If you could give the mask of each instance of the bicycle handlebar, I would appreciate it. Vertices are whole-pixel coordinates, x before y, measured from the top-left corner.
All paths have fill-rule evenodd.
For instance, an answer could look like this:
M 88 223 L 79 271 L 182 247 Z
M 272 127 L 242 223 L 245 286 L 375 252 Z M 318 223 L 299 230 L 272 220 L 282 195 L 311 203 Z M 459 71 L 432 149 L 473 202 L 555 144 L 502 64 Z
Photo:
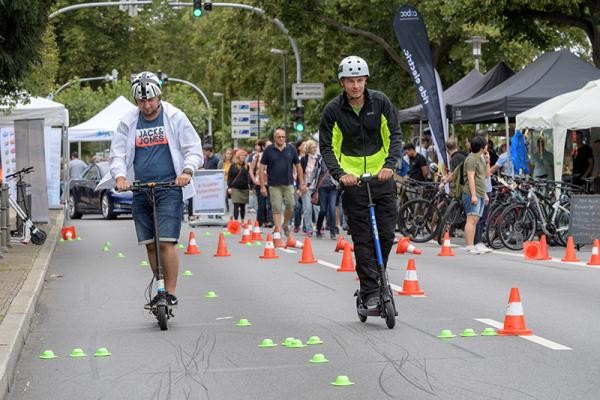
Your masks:
M 18 175 L 24 174 L 28 174 L 34 172 L 34 168 L 33 166 L 29 166 L 31 167 L 24 168 L 20 170 L 6 176 L 4 177 L 7 179 L 12 178 Z
M 141 191 L 149 188 L 170 187 L 180 187 L 174 182 L 176 181 L 160 182 L 152 182 L 142 183 L 138 181 L 134 181 L 127 190 L 134 191 Z M 114 188 L 117 190 L 119 189 Z

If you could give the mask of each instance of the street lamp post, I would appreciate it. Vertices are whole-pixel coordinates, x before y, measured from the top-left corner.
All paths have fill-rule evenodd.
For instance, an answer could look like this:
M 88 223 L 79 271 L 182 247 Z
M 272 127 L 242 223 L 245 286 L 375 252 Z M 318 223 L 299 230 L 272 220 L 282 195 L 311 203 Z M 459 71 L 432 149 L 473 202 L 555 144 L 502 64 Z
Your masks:
M 288 118 L 287 95 L 287 52 L 280 49 L 272 48 L 270 51 L 272 54 L 282 56 L 283 58 L 283 104 L 284 114 L 283 112 L 284 118 L 284 127 L 287 131 L 288 122 Z
M 221 104 L 220 109 L 220 129 L 223 135 L 225 135 L 224 114 L 224 94 L 220 92 L 213 92 L 213 96 L 216 97 L 220 97 Z
M 489 42 L 487 41 L 485 37 L 479 36 L 472 36 L 471 39 L 466 40 L 465 43 L 469 43 L 472 44 L 472 53 L 475 63 L 475 69 L 479 71 L 480 68 L 479 61 L 480 60 L 482 55 L 481 44 Z
M 61 86 L 53 93 L 49 93 L 47 97 L 49 100 L 53 100 L 54 97 L 60 92 L 66 88 L 70 85 L 74 83 L 102 80 L 110 82 L 118 80 L 118 71 L 115 69 L 113 69 L 110 74 L 111 75 L 107 74 L 103 76 L 83 78 L 79 78 L 69 81 L 65 83 Z

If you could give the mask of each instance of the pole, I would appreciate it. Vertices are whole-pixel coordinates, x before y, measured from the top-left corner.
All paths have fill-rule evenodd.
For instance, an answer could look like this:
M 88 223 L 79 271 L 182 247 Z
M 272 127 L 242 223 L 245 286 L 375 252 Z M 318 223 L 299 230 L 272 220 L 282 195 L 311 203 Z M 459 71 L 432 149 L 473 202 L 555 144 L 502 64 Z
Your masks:
M 208 122 L 208 131 L 209 143 L 213 145 L 212 130 L 212 112 L 210 104 L 205 94 L 199 87 L 192 83 L 188 81 L 176 78 L 169 77 L 167 81 L 171 81 L 185 84 L 191 87 L 199 93 L 203 100 L 207 108 L 209 113 Z
M 224 131 L 224 95 L 222 95 L 221 98 L 221 116 L 220 114 L 221 122 L 221 131 L 224 133 L 222 134 L 226 133 Z
M 258 126 L 257 139 L 260 139 L 261 126 L 260 122 L 260 96 L 257 96 L 257 106 L 258 116 L 257 120 Z
M 285 52 L 283 55 L 283 96 L 284 118 L 284 128 L 287 132 L 288 122 L 288 117 L 287 94 L 287 55 Z

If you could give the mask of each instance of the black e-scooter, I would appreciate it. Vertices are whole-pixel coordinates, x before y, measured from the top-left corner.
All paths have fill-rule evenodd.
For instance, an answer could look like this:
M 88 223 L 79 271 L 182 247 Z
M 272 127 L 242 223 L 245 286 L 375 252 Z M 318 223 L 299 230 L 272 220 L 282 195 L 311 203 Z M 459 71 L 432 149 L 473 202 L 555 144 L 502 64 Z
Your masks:
M 393 329 L 395 325 L 395 318 L 398 314 L 396 308 L 391 288 L 389 284 L 387 273 L 383 260 L 381 248 L 375 214 L 375 206 L 372 200 L 370 185 L 370 181 L 377 178 L 369 174 L 363 174 L 360 178 L 360 182 L 366 185 L 369 203 L 368 206 L 374 244 L 376 253 L 377 265 L 379 276 L 379 306 L 375 308 L 369 309 L 363 305 L 358 289 L 355 293 L 358 318 L 362 322 L 366 322 L 368 316 L 379 316 L 386 320 L 386 324 L 389 329 Z
M 156 262 L 156 274 L 153 280 L 156 279 L 157 284 L 158 300 L 155 305 L 151 308 L 150 312 L 157 318 L 158 324 L 161 330 L 168 330 L 168 319 L 175 317 L 166 299 L 166 293 L 164 283 L 164 272 L 160 255 L 160 245 L 158 231 L 158 222 L 156 213 L 155 190 L 157 188 L 179 187 L 173 182 L 156 182 L 142 183 L 135 180 L 129 190 L 135 192 L 143 192 L 149 199 L 152 205 L 152 214 L 154 234 L 154 243 Z M 151 287 L 152 283 L 151 281 L 148 290 L 150 299 L 152 299 Z

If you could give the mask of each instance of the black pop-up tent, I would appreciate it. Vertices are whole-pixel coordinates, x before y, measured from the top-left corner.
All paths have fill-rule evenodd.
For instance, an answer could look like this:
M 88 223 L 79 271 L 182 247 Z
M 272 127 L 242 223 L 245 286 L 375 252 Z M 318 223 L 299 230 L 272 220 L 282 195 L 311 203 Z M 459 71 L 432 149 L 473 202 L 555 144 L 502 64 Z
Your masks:
M 503 62 L 500 62 L 484 75 L 480 72 L 474 69 L 443 92 L 443 98 L 446 104 L 446 109 L 447 117 L 451 118 L 451 106 L 483 93 L 496 86 L 507 79 L 515 73 Z M 416 123 L 420 121 L 426 121 L 427 117 L 422 105 L 419 104 L 412 107 L 398 111 L 398 118 L 401 123 Z
M 488 122 L 506 122 L 513 119 L 516 115 L 560 94 L 579 89 L 592 80 L 600 79 L 600 69 L 582 60 L 567 50 L 545 53 L 512 77 L 486 92 L 482 94 L 452 106 L 451 118 L 454 124 Z

